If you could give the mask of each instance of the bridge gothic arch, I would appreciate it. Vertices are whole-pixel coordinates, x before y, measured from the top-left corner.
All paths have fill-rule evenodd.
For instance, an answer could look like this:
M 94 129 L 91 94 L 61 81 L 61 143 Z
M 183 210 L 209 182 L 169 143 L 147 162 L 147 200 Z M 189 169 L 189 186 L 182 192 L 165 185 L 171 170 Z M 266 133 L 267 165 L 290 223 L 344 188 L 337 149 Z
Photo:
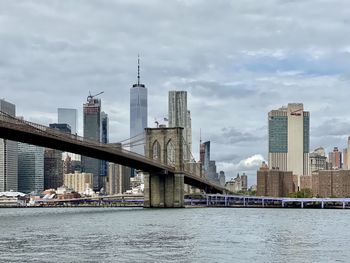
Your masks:
M 157 141 L 159 140 L 155 140 L 153 143 L 152 148 L 152 159 L 161 161 L 161 147 L 159 142 Z
M 175 167 L 175 170 L 182 172 L 184 167 L 184 159 L 183 157 L 184 153 L 184 149 L 183 128 L 179 127 L 172 128 L 146 128 L 145 131 L 146 144 L 145 149 L 145 156 L 149 158 L 156 159 L 165 164 L 171 165 Z
M 167 164 L 171 165 L 175 165 L 175 147 L 171 139 L 169 139 L 166 145 L 166 153 L 167 159 L 166 157 L 167 163 Z

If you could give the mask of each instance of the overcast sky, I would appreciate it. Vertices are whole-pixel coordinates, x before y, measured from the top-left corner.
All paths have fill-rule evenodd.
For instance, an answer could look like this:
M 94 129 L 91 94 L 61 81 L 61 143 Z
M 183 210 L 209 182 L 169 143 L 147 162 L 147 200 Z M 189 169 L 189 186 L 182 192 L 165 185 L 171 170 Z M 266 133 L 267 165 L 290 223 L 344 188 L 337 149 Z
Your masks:
M 167 116 L 167 96 L 169 90 L 186 90 L 188 94 L 188 107 L 192 112 L 193 154 L 198 157 L 199 143 L 199 130 L 202 129 L 202 139 L 211 141 L 211 158 L 217 161 L 218 170 L 225 170 L 228 180 L 238 172 L 246 172 L 249 176 L 249 184 L 255 183 L 256 170 L 263 159 L 267 159 L 267 112 L 290 102 L 302 102 L 311 115 L 311 150 L 319 146 L 325 147 L 328 153 L 334 145 L 342 149 L 346 146 L 346 139 L 350 132 L 349 82 L 350 50 L 350 2 L 346 0 L 307 0 L 303 1 L 283 0 L 247 0 L 223 1 L 181 0 L 175 1 L 153 0 L 142 1 L 128 0 L 58 0 L 24 1 L 0 0 L 0 97 L 16 104 L 18 114 L 29 120 L 47 125 L 57 121 L 57 107 L 75 108 L 79 110 L 80 132 L 82 128 L 82 105 L 86 100 L 89 90 L 93 93 L 106 92 L 101 96 L 103 110 L 110 116 L 110 141 L 115 142 L 129 137 L 129 89 L 137 80 L 137 53 L 141 55 L 141 81 L 148 87 L 148 102 L 149 126 L 154 128 L 154 119 Z

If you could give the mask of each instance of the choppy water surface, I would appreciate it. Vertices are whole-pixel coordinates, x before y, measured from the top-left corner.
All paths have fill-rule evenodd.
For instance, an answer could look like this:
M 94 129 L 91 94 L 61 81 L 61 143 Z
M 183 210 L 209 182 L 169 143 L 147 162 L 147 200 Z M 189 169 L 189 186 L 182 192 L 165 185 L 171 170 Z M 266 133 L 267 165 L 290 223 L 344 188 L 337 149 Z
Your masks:
M 350 232 L 349 227 L 350 210 L 270 209 L 233 209 L 225 208 L 163 209 L 94 208 L 40 208 L 36 209 L 0 209 L 0 262 L 299 262 L 350 262 Z

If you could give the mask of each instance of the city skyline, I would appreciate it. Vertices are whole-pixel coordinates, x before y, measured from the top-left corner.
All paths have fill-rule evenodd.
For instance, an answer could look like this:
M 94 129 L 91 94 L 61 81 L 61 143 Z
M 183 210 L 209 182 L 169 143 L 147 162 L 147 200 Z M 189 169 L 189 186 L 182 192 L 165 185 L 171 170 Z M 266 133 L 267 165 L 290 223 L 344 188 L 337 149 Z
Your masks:
M 157 1 L 135 5 L 117 2 L 103 5 L 88 0 L 83 6 L 78 3 L 62 3 L 55 6 L 28 1 L 22 4 L 2 3 L 1 8 L 6 14 L 7 26 L 0 34 L 4 41 L 0 44 L 5 54 L 0 67 L 0 73 L 8 78 L 2 78 L 2 97 L 17 106 L 17 114 L 29 120 L 47 125 L 55 122 L 57 107 L 76 108 L 82 113 L 82 103 L 90 90 L 94 93 L 104 89 L 105 93 L 102 97 L 105 112 L 110 116 L 110 142 L 117 142 L 129 137 L 129 87 L 135 80 L 135 57 L 139 52 L 143 59 L 143 81 L 149 88 L 149 103 L 148 126 L 154 127 L 153 118 L 161 119 L 167 115 L 167 95 L 169 90 L 184 90 L 188 92 L 188 102 L 192 119 L 193 153 L 198 161 L 199 131 L 201 127 L 203 141 L 211 140 L 213 157 L 217 162 L 218 170 L 224 170 L 229 178 L 239 172 L 254 174 L 260 161 L 267 158 L 267 126 L 266 113 L 290 102 L 302 102 L 306 110 L 311 113 L 310 134 L 310 151 L 321 145 L 328 153 L 335 145 L 341 150 L 345 148 L 349 134 L 346 96 L 348 89 L 349 48 L 347 38 L 347 13 L 337 13 L 337 17 L 332 16 L 335 6 L 340 9 L 344 2 L 330 5 L 326 3 L 318 4 L 313 14 L 312 1 L 296 5 L 274 1 L 242 5 L 225 2 L 202 5 L 202 1 L 168 3 L 167 7 Z M 131 26 L 124 23 L 123 11 L 135 9 L 135 23 Z M 192 14 L 197 23 L 185 17 L 183 23 L 178 23 L 170 12 Z M 70 27 L 55 32 L 47 31 L 41 24 L 55 28 L 68 23 Z M 42 103 L 38 104 L 28 100 L 28 96 L 40 96 Z M 96 14 L 90 23 L 81 18 L 92 13 Z M 111 27 L 116 16 L 122 22 Z M 82 135 L 82 119 L 78 129 Z M 79 18 L 71 22 L 70 15 Z M 256 24 L 258 29 L 249 30 L 245 27 L 253 28 Z M 140 12 L 145 8 L 154 11 Z M 220 13 L 220 21 L 214 18 Z M 162 38 L 166 30 L 168 38 Z M 332 28 L 326 26 L 331 20 Z M 150 29 L 153 24 L 158 30 Z M 23 29 L 17 30 L 20 23 Z M 243 16 L 244 12 L 252 16 Z M 258 23 L 262 18 L 265 23 Z M 38 15 L 40 20 L 34 19 Z

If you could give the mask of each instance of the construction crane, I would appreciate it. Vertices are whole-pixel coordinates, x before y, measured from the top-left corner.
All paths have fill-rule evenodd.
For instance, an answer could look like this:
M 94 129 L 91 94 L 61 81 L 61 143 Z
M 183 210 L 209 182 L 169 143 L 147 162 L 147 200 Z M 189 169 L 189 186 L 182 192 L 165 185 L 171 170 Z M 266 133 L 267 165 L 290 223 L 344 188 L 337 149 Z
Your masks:
M 89 90 L 89 96 L 87 98 L 88 103 L 89 102 L 95 97 L 104 93 L 104 91 L 101 92 L 94 95 L 91 95 L 91 93 Z

